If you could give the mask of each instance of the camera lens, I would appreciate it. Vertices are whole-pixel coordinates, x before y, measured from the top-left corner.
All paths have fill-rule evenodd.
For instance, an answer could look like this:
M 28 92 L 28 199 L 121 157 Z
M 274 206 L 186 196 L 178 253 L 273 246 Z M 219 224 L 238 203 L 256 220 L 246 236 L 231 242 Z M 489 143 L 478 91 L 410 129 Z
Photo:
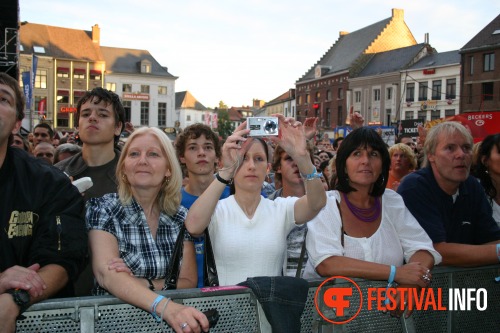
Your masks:
M 264 128 L 266 134 L 273 134 L 275 133 L 277 128 L 277 124 L 273 121 L 272 120 L 268 120 L 265 125 Z

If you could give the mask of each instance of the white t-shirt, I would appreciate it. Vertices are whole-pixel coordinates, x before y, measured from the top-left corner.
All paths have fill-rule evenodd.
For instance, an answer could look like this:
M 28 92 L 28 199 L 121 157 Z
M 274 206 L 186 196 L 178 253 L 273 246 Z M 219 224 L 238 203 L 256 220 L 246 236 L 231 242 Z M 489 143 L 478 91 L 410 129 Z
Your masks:
M 382 197 L 382 217 L 380 225 L 376 232 L 370 237 L 357 238 L 344 235 L 344 248 L 342 248 L 340 235 L 341 231 L 341 224 L 340 215 L 335 200 L 341 200 L 338 191 L 327 191 L 327 203 L 324 209 L 312 220 L 307 225 L 309 230 L 307 235 L 306 246 L 309 257 L 304 274 L 304 278 L 320 278 L 315 269 L 320 263 L 331 256 L 343 256 L 373 262 L 390 265 L 400 266 L 412 256 L 417 250 L 427 250 L 433 255 L 436 265 L 440 263 L 442 259 L 439 253 L 434 249 L 430 238 L 406 207 L 401 196 L 392 190 L 386 189 Z
M 278 198 L 273 201 L 262 197 L 254 215 L 252 219 L 248 218 L 235 200 L 233 195 L 218 202 L 209 226 L 209 230 L 215 258 L 220 286 L 233 285 L 246 281 L 247 277 L 266 276 L 281 276 L 286 247 L 286 240 L 287 236 L 294 226 L 294 205 L 298 197 Z

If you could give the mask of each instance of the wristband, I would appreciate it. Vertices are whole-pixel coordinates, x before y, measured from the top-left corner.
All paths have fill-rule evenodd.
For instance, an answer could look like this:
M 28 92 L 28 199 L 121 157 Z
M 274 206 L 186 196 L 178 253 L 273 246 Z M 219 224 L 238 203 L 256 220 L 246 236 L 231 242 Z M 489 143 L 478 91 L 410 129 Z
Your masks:
M 226 180 L 222 178 L 219 174 L 220 173 L 216 173 L 215 175 L 217 180 L 222 183 L 226 185 L 231 185 L 232 181 L 233 181 L 232 179 Z
M 156 314 L 156 308 L 157 306 L 165 297 L 161 295 L 158 295 L 154 301 L 151 307 L 151 311 L 150 312 L 153 318 L 159 323 L 162 321 L 161 317 Z
M 499 261 L 500 263 L 500 243 L 497 243 L 496 246 L 496 253 Z
M 312 172 L 310 174 L 306 174 L 300 173 L 301 177 L 305 180 L 303 181 L 307 181 L 315 179 L 319 179 L 324 175 L 320 172 L 319 174 L 317 171 L 316 167 L 314 167 Z
M 393 265 L 391 265 L 390 269 L 390 273 L 388 281 L 388 284 L 386 290 L 386 298 L 384 302 L 384 303 L 386 306 L 389 302 L 389 298 L 388 300 L 387 295 L 389 288 L 391 288 L 395 278 L 396 272 L 396 267 Z

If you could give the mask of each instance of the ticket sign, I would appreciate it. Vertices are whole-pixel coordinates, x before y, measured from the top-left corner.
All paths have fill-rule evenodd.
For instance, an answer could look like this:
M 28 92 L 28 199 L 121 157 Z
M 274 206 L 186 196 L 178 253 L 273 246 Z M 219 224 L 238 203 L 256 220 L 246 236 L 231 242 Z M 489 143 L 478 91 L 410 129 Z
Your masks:
M 61 113 L 75 113 L 77 110 L 77 108 L 75 107 L 61 107 L 60 110 Z

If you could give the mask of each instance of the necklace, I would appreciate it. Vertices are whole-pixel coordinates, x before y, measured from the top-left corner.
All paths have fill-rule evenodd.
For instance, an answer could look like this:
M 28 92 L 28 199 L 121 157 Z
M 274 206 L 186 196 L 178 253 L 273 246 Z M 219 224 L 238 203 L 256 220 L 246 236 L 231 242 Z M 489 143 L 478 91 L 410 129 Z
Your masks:
M 349 209 L 353 215 L 361 221 L 369 223 L 377 220 L 381 212 L 380 198 L 376 197 L 375 199 L 375 203 L 372 207 L 364 209 L 356 206 L 350 202 L 346 194 L 342 193 L 346 203 Z

